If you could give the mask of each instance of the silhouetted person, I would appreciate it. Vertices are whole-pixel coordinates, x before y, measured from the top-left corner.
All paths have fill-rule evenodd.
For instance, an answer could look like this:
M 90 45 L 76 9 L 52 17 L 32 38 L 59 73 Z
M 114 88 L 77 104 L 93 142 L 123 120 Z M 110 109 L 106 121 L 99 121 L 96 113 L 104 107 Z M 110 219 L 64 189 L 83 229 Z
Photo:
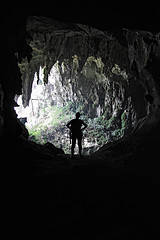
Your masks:
M 72 144 L 71 149 L 71 155 L 72 159 L 74 155 L 74 150 L 76 142 L 76 138 L 78 140 L 79 154 L 81 158 L 82 154 L 81 156 L 82 146 L 82 140 L 83 132 L 82 132 L 87 126 L 87 124 L 82 120 L 78 118 L 80 118 L 80 114 L 78 111 L 76 114 L 76 119 L 71 120 L 66 126 L 70 129 L 71 133 Z M 85 127 L 82 127 L 83 126 Z

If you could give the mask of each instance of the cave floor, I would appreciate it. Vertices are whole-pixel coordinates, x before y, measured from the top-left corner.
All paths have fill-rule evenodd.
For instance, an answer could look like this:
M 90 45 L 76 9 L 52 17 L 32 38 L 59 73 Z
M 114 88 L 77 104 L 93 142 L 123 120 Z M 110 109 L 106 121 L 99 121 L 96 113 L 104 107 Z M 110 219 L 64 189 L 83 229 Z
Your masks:
M 82 238 L 99 240 L 104 239 L 146 239 L 160 239 L 160 221 L 159 217 L 160 209 L 160 196 L 159 191 L 160 187 L 159 172 L 150 169 L 140 168 L 133 166 L 127 166 L 116 164 L 105 165 L 102 160 L 99 164 L 91 156 L 81 159 L 77 156 L 71 160 L 69 155 L 65 157 L 71 166 L 71 170 L 65 172 L 67 173 L 56 174 L 46 170 L 44 174 L 37 174 L 25 175 L 20 193 L 22 201 L 17 205 L 20 210 L 21 228 L 23 230 L 22 235 L 30 237 L 36 236 L 37 240 L 39 235 L 45 239 L 64 239 L 68 238 L 77 240 Z

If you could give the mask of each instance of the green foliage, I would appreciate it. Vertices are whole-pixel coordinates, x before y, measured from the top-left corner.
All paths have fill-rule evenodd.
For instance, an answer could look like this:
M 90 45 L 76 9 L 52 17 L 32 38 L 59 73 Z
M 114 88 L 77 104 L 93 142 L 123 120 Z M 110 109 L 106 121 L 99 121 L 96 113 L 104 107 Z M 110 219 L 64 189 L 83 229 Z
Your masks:
M 48 106 L 46 105 L 40 109 L 39 116 L 36 123 L 31 124 L 29 128 L 30 138 L 34 141 L 43 144 L 49 141 L 49 142 L 53 143 L 56 147 L 62 146 L 64 151 L 67 153 L 70 153 L 70 144 L 69 133 L 66 125 L 71 119 L 75 118 L 75 112 L 82 112 L 84 108 L 84 104 L 80 102 L 76 103 L 70 101 L 67 105 L 63 106 Z M 124 129 L 127 123 L 127 116 L 124 111 L 119 120 L 116 114 L 113 114 L 108 120 L 105 116 L 105 114 L 99 117 L 95 118 L 89 118 L 85 115 L 81 118 L 87 123 L 88 127 L 84 133 L 84 137 L 88 145 L 93 146 L 101 146 L 107 143 L 118 139 L 122 137 L 124 133 Z M 118 122 L 121 121 L 121 128 L 118 127 Z
M 72 118 L 73 118 L 73 114 L 71 113 L 70 108 L 72 108 L 72 104 L 70 102 L 69 104 L 63 107 L 57 106 L 51 106 L 45 107 L 40 109 L 39 117 L 35 125 L 34 122 L 29 126 L 28 127 L 30 135 L 30 137 L 32 140 L 37 142 L 43 144 L 49 141 L 51 142 L 58 147 L 60 144 L 60 142 L 56 141 L 65 133 L 64 129 L 67 122 Z
M 113 114 L 108 120 L 105 116 L 105 114 L 99 117 L 92 119 L 88 119 L 88 134 L 91 141 L 97 143 L 100 147 L 108 142 L 114 141 L 121 138 L 124 134 L 124 129 L 127 125 L 127 116 L 125 112 L 119 117 L 118 116 L 120 115 L 116 114 Z

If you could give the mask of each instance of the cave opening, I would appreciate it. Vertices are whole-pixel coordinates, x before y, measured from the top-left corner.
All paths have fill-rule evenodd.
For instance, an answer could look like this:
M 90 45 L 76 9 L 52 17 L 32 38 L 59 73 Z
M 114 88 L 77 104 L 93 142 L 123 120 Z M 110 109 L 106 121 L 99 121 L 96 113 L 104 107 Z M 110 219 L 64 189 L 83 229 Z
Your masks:
M 100 31 L 81 24 L 68 24 L 61 23 L 59 25 L 49 19 L 32 17 L 28 19 L 27 30 L 31 38 L 29 44 L 32 49 L 32 57 L 30 61 L 23 58 L 19 66 L 22 76 L 22 96 L 16 99 L 20 107 L 16 109 L 19 118 L 23 121 L 27 118 L 26 126 L 29 131 L 31 140 L 42 144 L 48 142 L 52 142 L 56 147 L 63 148 L 66 154 L 70 152 L 69 135 L 66 126 L 67 122 L 75 117 L 76 112 L 81 112 L 83 120 L 89 125 L 84 135 L 83 146 L 83 154 L 89 154 L 94 152 L 107 143 L 113 142 L 121 138 L 130 134 L 139 120 L 147 115 L 150 111 L 149 104 L 145 98 L 146 89 L 143 82 L 140 81 L 140 77 L 136 70 L 135 61 L 133 61 L 133 53 L 127 50 L 124 42 L 119 41 L 111 34 L 105 34 Z M 132 43 L 128 36 L 128 44 L 132 44 L 134 48 L 141 43 L 139 37 Z M 146 78 L 145 73 L 142 77 Z
M 75 113 L 79 111 L 83 120 L 87 123 L 88 129 L 84 132 L 83 143 L 83 154 L 86 155 L 91 154 L 107 143 L 115 141 L 130 133 L 133 129 L 137 121 L 136 111 L 134 111 L 133 100 L 127 93 L 128 79 L 128 75 L 125 70 L 121 70 L 118 64 L 115 64 L 112 68 L 109 77 L 106 77 L 104 70 L 104 64 L 102 61 L 101 57 L 96 58 L 92 56 L 88 57 L 79 75 L 77 75 L 79 66 L 79 59 L 77 55 L 73 55 L 72 58 L 72 63 L 70 66 L 68 59 L 64 59 L 63 63 L 56 62 L 51 68 L 47 76 L 47 83 L 45 83 L 45 76 L 46 66 L 42 67 L 40 66 L 38 71 L 34 73 L 30 98 L 27 106 L 23 107 L 23 95 L 17 97 L 17 102 L 20 107 L 15 107 L 18 117 L 25 125 L 29 131 L 30 139 L 31 140 L 41 144 L 49 142 L 55 146 L 63 149 L 65 153 L 70 153 L 70 143 L 69 132 L 66 127 L 67 122 L 68 122 L 75 117 Z M 78 147 L 75 152 L 78 153 Z

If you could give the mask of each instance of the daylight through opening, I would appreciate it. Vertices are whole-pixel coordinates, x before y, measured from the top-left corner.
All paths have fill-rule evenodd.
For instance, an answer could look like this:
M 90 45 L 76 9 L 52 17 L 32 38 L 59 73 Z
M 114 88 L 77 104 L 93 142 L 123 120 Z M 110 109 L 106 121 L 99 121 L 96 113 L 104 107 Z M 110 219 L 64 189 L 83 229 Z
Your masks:
M 121 70 L 117 64 L 114 65 L 111 71 L 110 78 L 106 77 L 103 71 L 104 65 L 101 58 L 89 57 L 87 58 L 78 79 L 76 75 L 79 65 L 78 58 L 76 55 L 72 57 L 73 60 L 71 72 L 70 70 L 68 61 L 66 60 L 60 64 L 58 61 L 52 67 L 48 75 L 48 83 L 44 85 L 45 72 L 45 68 L 40 66 L 39 71 L 34 74 L 34 77 L 31 94 L 28 106 L 24 108 L 22 102 L 22 96 L 17 97 L 17 102 L 19 106 L 15 108 L 19 119 L 24 123 L 28 130 L 31 140 L 42 144 L 49 142 L 53 144 L 57 147 L 63 149 L 65 153 L 70 153 L 70 138 L 69 131 L 66 126 L 67 122 L 74 118 L 77 111 L 81 112 L 81 118 L 87 123 L 88 127 L 83 136 L 83 154 L 89 154 L 95 151 L 105 144 L 119 139 L 132 130 L 136 122 L 136 115 L 132 103 L 131 97 L 125 98 L 125 86 L 128 85 L 128 76 L 125 70 Z M 121 79 L 122 85 L 118 82 L 113 81 L 113 77 L 117 79 Z

